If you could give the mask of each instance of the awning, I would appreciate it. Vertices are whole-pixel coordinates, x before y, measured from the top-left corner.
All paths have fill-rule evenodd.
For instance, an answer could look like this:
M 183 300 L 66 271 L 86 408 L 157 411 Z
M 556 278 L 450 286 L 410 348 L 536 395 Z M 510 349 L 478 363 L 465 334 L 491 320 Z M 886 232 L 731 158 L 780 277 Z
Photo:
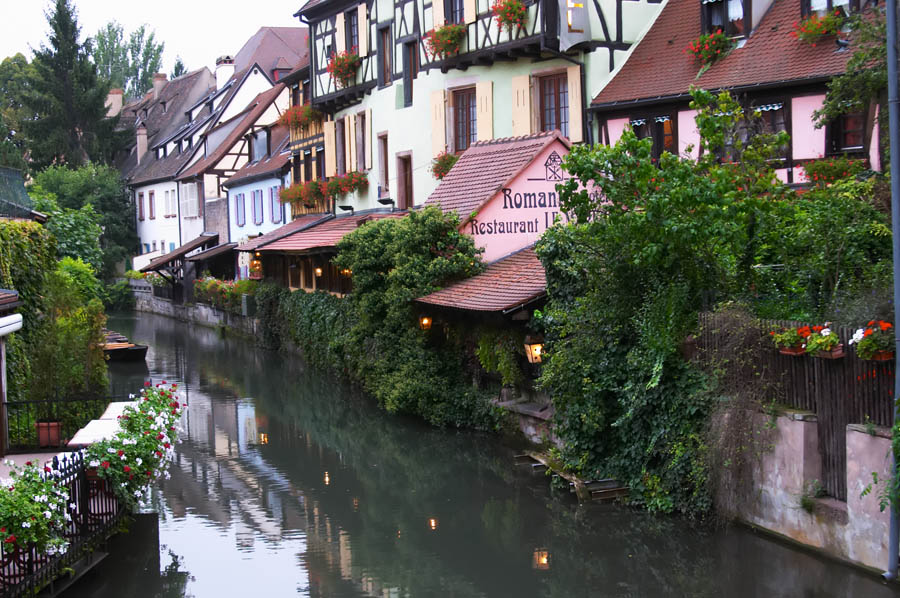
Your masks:
M 217 244 L 218 240 L 218 233 L 202 233 L 201 235 L 176 249 L 173 251 L 151 261 L 148 265 L 141 269 L 141 272 L 148 272 L 161 270 L 173 262 L 178 260 L 182 260 L 187 254 L 191 252 L 209 245 Z
M 512 254 L 489 265 L 483 273 L 450 285 L 445 288 L 415 300 L 418 302 L 438 306 L 470 311 L 507 313 L 543 297 L 546 293 L 546 276 L 543 266 L 531 247 Z
M 406 212 L 394 212 L 392 213 L 377 213 L 362 215 L 340 216 L 291 234 L 273 242 L 258 246 L 257 250 L 261 252 L 289 252 L 293 253 L 335 247 L 342 238 L 359 227 L 370 221 L 387 218 L 398 218 L 406 216 Z
M 187 261 L 195 262 L 208 260 L 222 255 L 228 253 L 230 253 L 236 249 L 237 243 L 232 242 L 232 243 L 221 244 L 186 258 Z

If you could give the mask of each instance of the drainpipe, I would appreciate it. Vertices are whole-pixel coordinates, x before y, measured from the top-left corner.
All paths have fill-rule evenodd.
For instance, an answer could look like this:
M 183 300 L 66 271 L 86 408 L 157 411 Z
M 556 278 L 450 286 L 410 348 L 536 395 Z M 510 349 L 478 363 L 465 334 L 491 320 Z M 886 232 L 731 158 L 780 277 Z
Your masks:
M 898 87 L 897 14 L 897 0 L 886 0 L 887 32 L 888 105 L 889 119 L 890 163 L 892 211 L 894 299 L 895 323 L 900 322 L 900 257 L 900 100 Z M 900 506 L 892 503 L 891 509 L 888 562 L 883 577 L 888 580 L 896 579 L 900 549 L 900 515 L 897 510 Z M 894 396 L 895 400 L 894 423 L 898 417 L 897 399 L 900 399 L 900 377 L 895 377 Z M 897 335 L 895 357 L 895 369 L 900 365 L 900 335 Z M 894 476 L 898 475 L 897 464 L 897 454 L 893 452 L 892 470 Z

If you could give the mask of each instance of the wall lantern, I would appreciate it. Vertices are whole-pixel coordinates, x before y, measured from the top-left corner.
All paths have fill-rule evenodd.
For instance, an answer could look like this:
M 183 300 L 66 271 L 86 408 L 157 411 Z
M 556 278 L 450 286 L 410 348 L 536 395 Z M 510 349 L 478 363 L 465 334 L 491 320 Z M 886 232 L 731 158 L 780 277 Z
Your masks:
M 549 570 L 549 553 L 547 550 L 539 549 L 535 549 L 533 553 L 532 567 L 537 570 Z
M 352 273 L 352 271 L 350 269 L 346 268 L 341 270 L 341 274 L 349 277 Z
M 324 474 L 324 483 L 325 485 L 329 485 L 330 483 L 330 478 L 329 473 L 327 470 Z
M 535 364 L 541 363 L 543 350 L 543 338 L 539 336 L 530 336 L 526 336 L 524 346 L 528 363 Z
M 432 323 L 432 319 L 428 316 L 421 316 L 419 320 L 419 327 L 423 330 L 430 330 Z
M 314 271 L 316 277 L 321 277 L 323 273 L 323 269 L 320 267 L 316 267 Z
M 255 256 L 258 257 L 262 256 L 261 255 L 261 253 L 257 251 L 256 253 L 255 251 Z
M 432 531 L 436 530 L 438 526 L 438 522 L 436 518 L 430 518 L 428 522 L 428 526 Z

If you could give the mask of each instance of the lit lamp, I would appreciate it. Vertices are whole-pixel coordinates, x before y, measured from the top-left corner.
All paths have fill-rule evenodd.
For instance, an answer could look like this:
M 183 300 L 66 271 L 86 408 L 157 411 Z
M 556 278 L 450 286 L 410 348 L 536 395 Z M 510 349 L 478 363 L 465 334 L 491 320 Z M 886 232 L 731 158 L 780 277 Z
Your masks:
M 314 271 L 316 277 L 321 277 L 323 273 L 323 269 L 320 267 L 316 267 Z
M 543 345 L 543 341 L 542 337 L 528 335 L 530 336 L 526 336 L 524 346 L 528 362 L 532 364 L 538 364 L 542 362 Z
M 430 518 L 428 522 L 428 526 L 432 531 L 436 530 L 438 526 L 438 522 L 436 518 Z
M 259 443 L 262 445 L 267 445 L 268 443 L 268 434 L 266 433 L 260 433 L 259 436 Z
M 350 269 L 346 268 L 342 270 L 341 269 L 341 274 L 349 277 L 352 273 L 352 271 Z
M 330 478 L 329 473 L 327 470 L 324 474 L 324 481 L 325 485 L 329 485 L 330 483 Z
M 533 552 L 532 566 L 534 569 L 541 570 L 545 570 L 549 569 L 549 553 L 547 550 L 537 549 Z
M 419 325 L 422 330 L 430 330 L 432 323 L 432 319 L 427 316 L 421 316 L 419 320 Z

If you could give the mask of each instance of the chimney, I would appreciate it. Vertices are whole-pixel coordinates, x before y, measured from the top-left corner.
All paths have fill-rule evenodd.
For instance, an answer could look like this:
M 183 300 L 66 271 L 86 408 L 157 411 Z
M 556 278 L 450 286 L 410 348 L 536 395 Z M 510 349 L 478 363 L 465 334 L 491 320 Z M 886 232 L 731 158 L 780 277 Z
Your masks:
M 217 58 L 215 70 L 216 82 L 216 88 L 221 89 L 233 75 L 235 70 L 233 57 L 227 55 Z
M 147 137 L 147 128 L 142 124 L 136 128 L 136 144 L 137 164 L 140 164 L 142 159 L 147 152 L 147 146 L 148 142 Z
M 118 88 L 114 88 L 109 91 L 105 105 L 107 109 L 107 117 L 110 118 L 119 114 L 123 108 L 124 100 L 124 91 Z
M 162 90 L 165 85 L 167 81 L 167 75 L 164 73 L 155 73 L 153 76 L 153 96 L 154 100 L 158 99 Z

